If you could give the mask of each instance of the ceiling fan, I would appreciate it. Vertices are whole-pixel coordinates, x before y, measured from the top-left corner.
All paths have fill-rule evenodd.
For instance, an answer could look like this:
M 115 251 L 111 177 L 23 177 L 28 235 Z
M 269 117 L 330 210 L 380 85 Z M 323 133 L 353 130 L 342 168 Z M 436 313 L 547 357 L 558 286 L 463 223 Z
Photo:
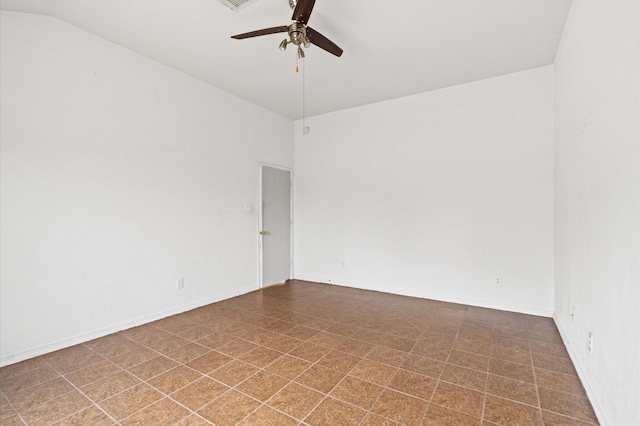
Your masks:
M 342 56 L 343 50 L 327 38 L 307 25 L 316 0 L 289 0 L 290 6 L 294 9 L 292 19 L 294 22 L 287 26 L 272 27 L 232 36 L 233 39 L 242 39 L 283 32 L 287 32 L 289 36 L 289 40 L 285 39 L 280 43 L 280 50 L 286 50 L 288 44 L 292 44 L 298 47 L 298 56 L 303 59 L 305 55 L 301 45 L 307 48 L 313 44 L 338 57 Z

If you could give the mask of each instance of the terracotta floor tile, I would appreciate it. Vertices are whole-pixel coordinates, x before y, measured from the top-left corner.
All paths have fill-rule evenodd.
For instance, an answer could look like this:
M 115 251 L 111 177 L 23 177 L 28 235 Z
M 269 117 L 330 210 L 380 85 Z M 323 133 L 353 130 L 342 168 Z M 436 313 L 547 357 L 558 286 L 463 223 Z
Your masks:
M 403 337 L 384 334 L 381 341 L 377 343 L 382 346 L 401 351 L 405 352 L 409 352 L 413 349 L 417 342 L 417 340 L 404 338 Z
M 539 407 L 538 392 L 535 385 L 527 382 L 515 380 L 490 374 L 488 378 L 486 390 L 487 394 L 498 396 L 537 407 Z
M 300 325 L 290 329 L 283 333 L 284 334 L 291 337 L 302 340 L 307 340 L 319 333 L 320 331 L 316 329 L 310 328 Z
M 208 376 L 209 376 L 227 385 L 232 387 L 243 381 L 255 373 L 259 369 L 256 367 L 238 360 L 234 360 L 209 373 Z
M 62 377 L 57 378 L 37 385 L 16 393 L 10 397 L 10 402 L 16 410 L 20 411 L 27 410 L 34 407 L 36 405 L 72 391 L 75 388 Z
M 140 348 L 115 357 L 110 360 L 115 363 L 115 364 L 125 369 L 133 367 L 158 356 L 158 354 L 150 349 L 146 348 Z
M 202 375 L 194 370 L 184 366 L 179 366 L 159 375 L 148 381 L 147 383 L 163 393 L 168 394 L 173 392 L 202 377 Z
M 207 353 L 186 363 L 187 366 L 202 373 L 203 374 L 207 374 L 228 363 L 234 359 L 217 351 L 211 351 Z
M 530 347 L 532 353 L 536 353 L 545 354 L 552 356 L 563 358 L 567 358 L 568 354 L 563 344 L 556 344 L 544 342 L 534 341 L 529 341 Z
M 236 339 L 235 337 L 226 333 L 222 332 L 215 332 L 213 333 L 198 339 L 196 339 L 196 343 L 206 346 L 212 349 L 215 349 L 219 347 Z
M 386 386 L 394 375 L 397 370 L 397 368 L 367 359 L 363 359 L 349 374 L 353 376 L 369 382 L 377 384 L 382 386 Z
M 138 343 L 124 337 L 121 338 L 125 340 L 118 343 L 108 346 L 94 348 L 95 351 L 104 357 L 108 359 L 112 359 L 132 351 L 140 349 L 143 347 Z
M 283 355 L 283 353 L 264 347 L 259 347 L 243 355 L 239 359 L 243 361 L 256 366 L 262 368 L 268 365 Z
M 183 364 L 202 356 L 211 351 L 211 349 L 205 346 L 198 344 L 192 342 L 178 348 L 166 354 L 167 357 L 176 361 L 179 363 Z
M 292 380 L 312 365 L 310 362 L 288 355 L 283 355 L 265 368 L 268 371 L 286 378 Z
M 337 323 L 325 330 L 326 331 L 333 334 L 339 335 L 343 337 L 351 337 L 357 334 L 361 334 L 361 331 L 357 328 L 350 325 L 345 324 Z
M 483 403 L 484 399 L 484 393 L 443 382 L 440 382 L 437 387 L 430 402 L 436 403 L 441 406 L 476 417 L 480 418 L 482 414 Z
M 445 364 L 444 362 L 433 359 L 415 355 L 409 355 L 405 361 L 401 366 L 401 368 L 407 370 L 415 372 L 435 378 L 439 378 L 444 370 Z
M 462 322 L 435 322 L 429 326 L 428 331 L 441 334 L 447 334 L 455 336 L 457 335 L 462 325 Z
M 248 335 L 244 338 L 258 345 L 263 346 L 269 342 L 270 342 L 282 335 L 280 334 L 271 332 L 260 328 L 256 328 L 254 332 Z
M 534 353 L 533 356 L 533 364 L 535 368 L 545 369 L 556 372 L 565 374 L 569 374 L 577 376 L 575 369 L 569 357 L 558 357 L 546 354 Z
M 485 400 L 484 419 L 499 425 L 538 426 L 542 425 L 542 420 L 540 414 L 540 410 L 531 406 L 518 403 L 489 395 L 487 395 Z
M 212 422 L 217 426 L 234 426 L 261 405 L 259 402 L 234 390 L 230 390 L 218 398 L 208 405 L 198 411 L 201 416 Z
M 481 371 L 486 372 L 488 369 L 489 357 L 484 355 L 456 350 L 452 350 L 447 361 L 448 364 L 454 364 L 462 367 Z
M 72 347 L 54 352 L 43 356 L 43 359 L 56 370 L 61 373 L 65 374 L 104 360 L 105 358 L 85 345 L 77 345 Z
M 346 340 L 344 337 L 331 333 L 326 332 L 322 331 L 324 332 L 320 332 L 307 340 L 310 343 L 332 349 L 338 348 L 337 347 Z
M 5 418 L 2 419 L 2 425 L 5 426 L 24 426 L 24 424 L 20 418 L 16 415 L 13 416 Z
M 211 423 L 205 420 L 201 417 L 198 415 L 194 414 L 190 416 L 175 424 L 177 425 L 174 426 L 211 426 Z
M 303 386 L 296 383 L 290 383 L 267 401 L 268 405 L 293 417 L 299 420 L 303 420 L 309 413 L 323 399 L 323 394 Z
M 525 338 L 517 337 L 507 336 L 500 334 L 493 334 L 492 345 L 499 345 L 513 348 L 521 350 L 526 352 L 530 351 L 529 341 Z
M 565 374 L 542 369 L 535 369 L 535 373 L 538 387 L 550 389 L 562 392 L 569 393 L 580 396 L 585 396 L 585 392 L 580 379 L 576 376 L 569 374 Z
M 325 394 L 331 391 L 346 374 L 317 365 L 314 365 L 307 370 L 294 380 L 295 381 Z
M 445 361 L 449 355 L 455 340 L 454 336 L 432 333 L 426 333 L 416 344 L 411 353 L 418 355 L 438 360 Z
M 565 393 L 543 388 L 539 388 L 539 392 L 541 408 L 545 410 L 561 414 L 566 416 L 570 416 L 583 421 L 596 423 L 597 419 L 589 400 L 585 397 Z
M 372 413 L 369 413 L 362 422 L 359 426 L 397 426 L 400 425 L 396 422 L 391 420 Z
M 420 425 L 427 408 L 429 402 L 401 393 L 386 389 L 381 395 L 371 410 L 372 412 L 395 421 L 404 425 L 411 426 L 416 426 Z
M 8 401 L 4 396 L 0 395 L 0 420 L 17 415 L 17 413 Z M 29 399 L 25 401 L 27 407 L 31 405 L 40 399 L 35 398 L 33 399 Z
M 276 375 L 263 370 L 261 370 L 238 385 L 234 388 L 260 401 L 264 402 L 271 397 L 281 389 L 288 383 L 288 380 Z
M 267 330 L 278 333 L 284 333 L 289 330 L 293 328 L 297 327 L 296 324 L 286 321 L 279 319 L 261 327 Z
M 407 352 L 379 346 L 375 346 L 365 357 L 374 361 L 392 366 L 397 367 L 401 366 L 409 356 Z
M 222 353 L 231 357 L 239 357 L 252 350 L 259 346 L 255 344 L 241 339 L 237 339 L 227 343 L 216 348 L 217 351 Z
M 73 414 L 83 410 L 91 406 L 91 402 L 77 390 L 74 390 L 50 400 L 39 403 L 21 413 L 22 417 L 29 426 L 43 426 L 51 424 L 61 420 Z
M 178 333 L 182 337 L 191 341 L 196 341 L 212 335 L 216 332 L 212 329 L 207 327 L 201 326 L 197 326 L 184 330 Z M 204 345 L 207 346 L 209 345 Z
M 346 339 L 334 349 L 356 356 L 361 357 L 365 357 L 374 346 L 374 345 L 364 342 L 359 341 L 352 339 Z
M 331 393 L 330 396 L 343 401 L 367 410 L 369 410 L 382 392 L 383 388 L 381 386 L 350 376 L 346 376 Z
M 485 390 L 487 378 L 487 374 L 481 371 L 468 369 L 452 364 L 447 364 L 440 378 L 440 380 L 461 386 L 484 392 Z
M 141 326 L 136 329 L 128 330 L 122 333 L 128 338 L 146 346 L 152 345 L 168 338 L 172 336 L 171 334 L 163 330 L 151 326 L 145 325 L 147 326 Z
M 147 380 L 159 375 L 179 365 L 178 363 L 164 356 L 160 356 L 128 369 L 128 371 L 132 374 L 143 380 Z
M 305 423 L 311 426 L 357 426 L 363 418 L 366 412 L 363 410 L 332 398 L 327 398 L 305 419 Z
M 196 411 L 213 400 L 229 390 L 229 387 L 221 383 L 207 377 L 203 377 L 185 386 L 171 394 L 171 398 L 192 410 Z
M 159 392 L 148 385 L 143 383 L 132 388 L 130 388 L 110 398 L 99 403 L 99 404 L 110 416 L 119 421 L 139 411 L 152 403 L 161 399 L 163 395 Z
M 431 404 L 428 409 L 422 425 L 423 426 L 480 426 L 481 420 L 478 418 L 440 406 L 435 404 Z
M 52 368 L 48 366 L 44 366 L 33 370 L 30 370 L 18 375 L 6 379 L 0 384 L 2 392 L 4 392 L 9 398 L 16 393 L 41 384 L 61 376 L 60 374 Z
M 485 355 L 490 355 L 492 335 L 491 331 L 487 332 L 470 331 L 470 330 L 463 329 L 458 335 L 454 344 L 453 349 Z
M 114 420 L 97 407 L 92 406 L 71 416 L 54 425 L 57 426 L 81 426 L 85 425 L 98 426 L 110 426 L 114 425 Z
M 531 383 L 535 383 L 533 371 L 533 367 L 529 364 L 523 364 L 511 362 L 496 358 L 490 358 L 489 373 L 502 376 Z
M 0 387 L 12 378 L 37 369 L 48 366 L 48 364 L 40 357 L 36 357 L 0 368 Z
M 437 380 L 423 375 L 405 370 L 398 370 L 391 382 L 386 387 L 429 401 L 437 384 Z
M 267 406 L 263 406 L 251 414 L 241 422 L 240 422 L 238 426 L 266 426 L 271 425 L 276 426 L 296 426 L 300 423 L 298 421 Z
M 290 355 L 303 359 L 310 362 L 315 362 L 331 351 L 325 347 L 305 342 L 289 352 Z
M 598 423 L 594 423 L 586 422 L 573 418 L 564 416 L 557 413 L 553 413 L 542 409 L 542 415 L 544 422 L 545 426 L 592 426 Z
M 279 336 L 272 340 L 270 340 L 264 343 L 264 346 L 277 351 L 284 353 L 290 352 L 291 351 L 302 344 L 303 341 L 296 339 L 292 337 L 283 335 L 279 335 Z
M 80 369 L 65 375 L 65 378 L 78 388 L 121 371 L 123 369 L 107 359 L 96 363 L 92 364 L 85 368 Z
M 532 361 L 531 354 L 529 350 L 525 350 L 499 345 L 492 345 L 491 350 L 491 357 L 500 359 L 506 361 L 528 365 L 532 365 Z
M 142 382 L 139 379 L 127 372 L 123 371 L 93 383 L 92 383 L 82 388 L 82 392 L 95 402 L 98 402 L 111 397 L 125 390 L 133 387 Z
M 188 416 L 190 412 L 184 408 L 167 398 L 158 401 L 127 418 L 121 421 L 121 426 L 143 426 L 147 425 L 162 426 L 171 426 L 180 420 Z
M 326 355 L 317 362 L 318 365 L 345 373 L 347 373 L 350 371 L 360 362 L 361 358 L 341 352 L 334 350 Z

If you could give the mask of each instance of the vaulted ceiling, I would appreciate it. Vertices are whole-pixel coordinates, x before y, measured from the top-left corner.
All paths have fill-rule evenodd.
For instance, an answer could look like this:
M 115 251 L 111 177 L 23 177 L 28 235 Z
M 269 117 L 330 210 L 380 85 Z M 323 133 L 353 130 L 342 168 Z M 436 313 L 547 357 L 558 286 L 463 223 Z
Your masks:
M 310 116 L 405 96 L 542 66 L 553 63 L 572 0 L 410 0 L 405 2 L 373 0 L 317 0 L 308 24 L 344 49 L 343 57 L 338 58 L 314 46 L 307 49 L 304 63 L 298 59 L 293 47 L 282 53 L 277 47 L 286 34 L 276 34 L 242 40 L 232 40 L 231 35 L 263 28 L 290 24 L 292 13 L 288 0 L 257 0 L 236 13 L 215 0 L 0 0 L 0 9 L 48 15 L 62 20 L 292 119 L 300 118 L 303 113 Z

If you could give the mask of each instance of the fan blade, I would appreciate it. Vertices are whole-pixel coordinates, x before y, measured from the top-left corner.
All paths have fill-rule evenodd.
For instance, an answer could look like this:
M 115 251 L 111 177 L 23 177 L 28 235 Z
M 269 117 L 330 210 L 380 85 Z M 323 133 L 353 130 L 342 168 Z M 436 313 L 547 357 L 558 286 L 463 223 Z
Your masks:
M 324 36 L 318 32 L 309 27 L 306 27 L 306 33 L 308 38 L 311 43 L 317 46 L 338 57 L 342 56 L 343 50 L 334 43 Z
M 312 12 L 316 0 L 298 0 L 293 15 L 291 19 L 306 24 L 308 21 Z
M 242 39 L 260 36 L 277 33 L 286 32 L 288 31 L 288 26 L 282 26 L 278 27 L 275 27 L 258 30 L 246 33 L 235 35 L 230 38 L 237 39 Z

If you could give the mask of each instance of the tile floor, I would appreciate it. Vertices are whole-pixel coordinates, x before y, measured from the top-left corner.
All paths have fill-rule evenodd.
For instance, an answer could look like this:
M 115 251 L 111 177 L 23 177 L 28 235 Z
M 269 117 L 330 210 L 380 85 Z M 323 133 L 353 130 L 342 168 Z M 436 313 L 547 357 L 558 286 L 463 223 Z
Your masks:
M 552 319 L 294 280 L 285 284 L 224 301 L 0 369 L 0 424 L 4 426 L 23 425 L 154 425 L 219 425 L 326 425 L 330 426 L 435 425 L 593 425 L 598 423 Z

